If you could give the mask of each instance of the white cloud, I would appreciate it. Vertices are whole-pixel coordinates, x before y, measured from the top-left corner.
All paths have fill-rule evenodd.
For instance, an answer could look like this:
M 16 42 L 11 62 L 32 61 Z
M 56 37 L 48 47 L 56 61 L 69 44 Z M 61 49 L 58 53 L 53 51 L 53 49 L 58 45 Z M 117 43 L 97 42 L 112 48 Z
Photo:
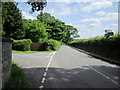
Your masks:
M 112 6 L 112 2 L 108 1 L 104 1 L 100 2 L 93 2 L 86 6 L 82 7 L 82 9 L 80 10 L 87 12 L 89 12 L 102 9 L 103 8 L 111 7 Z
M 32 20 L 37 19 L 29 14 L 29 13 L 22 11 L 22 14 L 24 15 L 22 15 L 24 19 L 30 19 Z
M 101 25 L 97 23 L 93 23 L 89 25 L 91 26 L 90 27 L 94 28 L 99 26 Z
M 79 30 L 84 29 L 87 27 L 84 25 L 75 25 L 73 26 Z
M 55 16 L 57 15 L 60 16 L 66 16 L 72 14 L 73 8 L 72 7 L 67 4 L 69 3 L 61 3 L 57 6 L 59 7 L 57 8 L 48 9 L 47 12 Z
M 89 23 L 100 23 L 100 20 L 96 18 L 88 18 L 90 19 L 85 19 L 81 20 L 82 22 Z
M 58 14 L 59 15 L 65 16 L 71 14 L 72 12 L 71 8 L 64 5 L 60 5 L 61 9 L 60 13 L 59 11 Z
M 69 25 L 73 26 L 73 24 L 72 23 L 69 23 L 65 25 Z
M 102 11 L 98 12 L 95 14 L 101 16 L 97 18 L 88 18 L 81 20 L 81 22 L 88 23 L 90 23 L 92 27 L 93 25 L 94 27 L 94 23 L 98 23 L 97 24 L 104 22 L 105 21 L 109 22 L 107 21 L 116 21 L 117 23 L 118 19 L 118 13 L 116 12 L 107 12 Z
M 118 24 L 112 24 L 109 26 L 114 27 L 118 27 Z
M 118 13 L 116 12 L 109 12 L 99 11 L 101 12 L 97 12 L 96 15 L 101 16 L 100 19 L 100 20 L 105 21 L 109 21 L 118 20 Z
M 97 36 L 103 36 L 104 34 L 104 29 L 105 31 L 104 27 L 102 27 L 100 23 L 95 24 L 97 23 L 91 23 L 93 24 L 89 24 L 85 25 L 87 24 L 75 25 L 75 26 L 78 30 L 79 31 L 78 34 L 79 34 L 81 39 L 90 38 Z
M 48 10 L 49 13 L 54 14 L 55 13 L 55 9 L 52 9 Z
M 107 13 L 103 11 L 100 11 L 96 13 L 96 15 L 103 16 L 107 14 Z

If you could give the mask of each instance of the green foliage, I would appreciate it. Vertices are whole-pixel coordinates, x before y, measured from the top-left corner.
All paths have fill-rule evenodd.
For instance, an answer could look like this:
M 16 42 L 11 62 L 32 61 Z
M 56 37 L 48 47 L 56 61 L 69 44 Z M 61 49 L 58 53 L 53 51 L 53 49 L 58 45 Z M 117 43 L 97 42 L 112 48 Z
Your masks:
M 30 46 L 32 42 L 30 39 L 24 39 L 20 40 L 14 40 L 13 45 L 13 50 L 23 51 L 27 51 L 30 50 Z
M 55 17 L 50 15 L 49 13 L 43 13 L 45 14 L 42 13 L 38 15 L 37 18 L 39 21 L 44 22 L 47 20 L 45 19 L 55 19 Z
M 10 88 L 30 88 L 30 85 L 26 76 L 23 70 L 22 71 L 22 67 L 21 69 L 17 64 L 13 62 L 12 65 L 11 72 L 11 76 L 9 80 L 5 85 L 5 89 Z
M 106 57 L 112 58 L 116 60 L 120 60 L 120 56 L 119 58 L 120 54 L 119 55 L 120 47 L 120 35 L 114 35 L 112 36 L 108 37 L 110 38 L 102 37 L 98 37 L 87 39 L 78 40 L 70 42 L 69 45 L 70 45 L 74 47 L 82 49 L 96 54 Z
M 65 25 L 65 23 L 57 19 L 53 16 L 52 16 L 48 13 L 42 13 L 44 14 L 39 14 L 37 17 L 37 19 L 41 22 L 45 24 L 46 31 L 48 32 L 48 39 L 52 39 L 57 40 L 62 42 L 67 43 L 71 41 L 75 38 L 78 37 L 77 32 L 78 34 L 78 30 L 72 26 L 68 25 Z
M 22 15 L 20 11 L 17 7 L 17 4 L 13 2 L 2 2 L 2 20 L 3 32 L 3 36 L 6 37 L 17 39 L 19 39 L 23 37 L 24 37 L 24 32 L 22 20 Z
M 31 39 L 33 43 L 34 42 L 38 42 L 42 43 L 46 41 L 47 41 L 47 37 L 48 39 L 46 29 L 44 26 L 45 25 L 41 23 L 37 20 L 30 20 L 24 19 L 24 23 L 25 33 L 25 38 L 27 39 Z
M 49 50 L 57 50 L 61 47 L 61 43 L 60 42 L 56 40 L 51 39 L 47 41 L 46 44 L 46 49 Z

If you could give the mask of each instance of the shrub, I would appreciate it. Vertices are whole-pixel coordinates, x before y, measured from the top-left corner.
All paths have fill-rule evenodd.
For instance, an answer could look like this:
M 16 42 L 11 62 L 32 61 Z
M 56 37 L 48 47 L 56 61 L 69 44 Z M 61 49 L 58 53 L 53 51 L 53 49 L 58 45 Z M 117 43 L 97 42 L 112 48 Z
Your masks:
M 115 60 L 118 60 L 119 62 L 120 58 L 120 53 L 119 55 L 120 47 L 120 35 L 114 35 L 112 36 L 108 37 L 110 38 L 103 37 L 99 37 L 87 39 L 83 39 L 70 42 L 69 45 L 71 46 L 85 50 L 89 52 L 91 52 L 99 55 L 102 56 L 109 58 L 111 58 Z
M 20 40 L 14 40 L 13 45 L 13 50 L 23 51 L 27 51 L 30 50 L 30 46 L 32 42 L 30 39 L 24 39 Z
M 47 41 L 46 44 L 46 50 L 57 50 L 61 47 L 61 43 L 60 42 L 56 40 L 51 39 Z

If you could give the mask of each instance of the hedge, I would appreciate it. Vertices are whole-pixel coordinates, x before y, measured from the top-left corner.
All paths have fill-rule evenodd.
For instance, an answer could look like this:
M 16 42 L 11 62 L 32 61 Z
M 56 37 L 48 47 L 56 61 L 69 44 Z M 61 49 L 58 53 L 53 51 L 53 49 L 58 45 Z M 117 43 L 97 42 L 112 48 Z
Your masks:
M 109 38 L 103 37 L 99 37 L 87 39 L 83 39 L 74 41 L 69 43 L 69 45 L 74 47 L 82 49 L 86 51 L 94 53 L 101 56 L 115 60 L 120 61 L 120 52 L 119 54 L 120 48 L 120 35 L 114 35 Z
M 60 42 L 56 40 L 51 39 L 49 40 L 45 43 L 46 49 L 46 50 L 50 51 L 48 50 L 57 50 L 61 47 L 61 43 Z
M 23 39 L 19 40 L 14 40 L 12 49 L 15 50 L 22 51 L 26 51 L 30 50 L 30 46 L 32 42 L 30 39 Z

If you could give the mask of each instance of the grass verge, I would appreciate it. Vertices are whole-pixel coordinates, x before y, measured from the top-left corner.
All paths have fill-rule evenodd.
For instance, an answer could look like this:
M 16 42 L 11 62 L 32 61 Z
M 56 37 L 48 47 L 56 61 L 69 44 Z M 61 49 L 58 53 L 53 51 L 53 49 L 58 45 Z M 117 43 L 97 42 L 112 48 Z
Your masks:
M 5 85 L 5 89 L 8 88 L 30 88 L 30 85 L 26 76 L 22 68 L 21 68 L 14 62 L 12 62 L 11 72 L 11 76 L 9 80 Z
M 12 50 L 12 53 L 36 53 L 49 52 L 53 52 L 53 50 L 47 51 L 20 51 Z

